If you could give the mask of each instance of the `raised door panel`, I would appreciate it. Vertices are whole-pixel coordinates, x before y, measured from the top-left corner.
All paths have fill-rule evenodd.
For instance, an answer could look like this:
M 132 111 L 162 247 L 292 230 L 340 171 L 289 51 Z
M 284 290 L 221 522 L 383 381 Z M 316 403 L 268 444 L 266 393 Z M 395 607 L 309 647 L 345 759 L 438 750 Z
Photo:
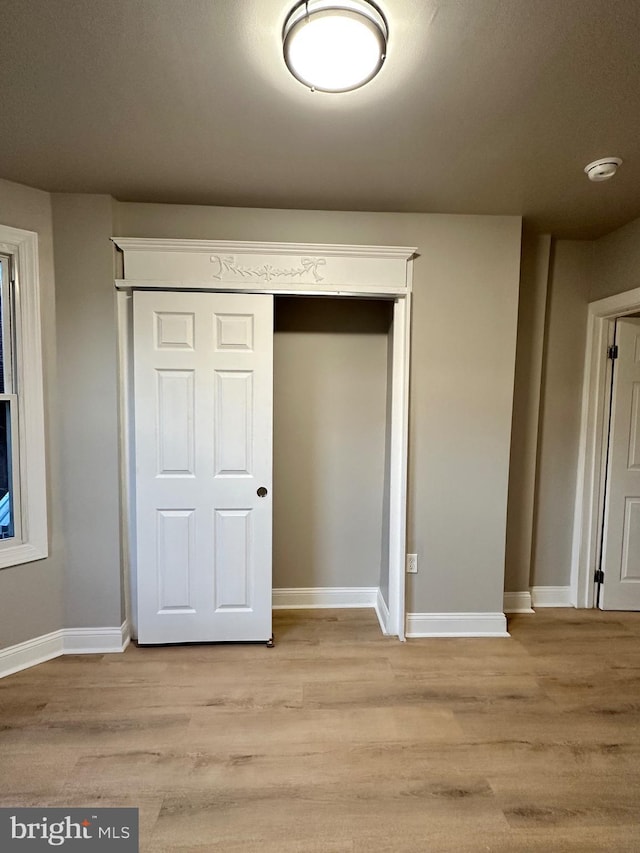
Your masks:
M 220 352 L 238 351 L 240 352 L 253 351 L 254 345 L 254 317 L 250 314 L 229 314 L 215 313 L 215 349 Z
M 195 603 L 193 599 L 192 580 L 195 569 L 195 510 L 159 510 L 157 514 L 157 563 L 158 573 L 157 578 L 158 614 L 196 613 Z
M 629 434 L 629 444 L 628 467 L 631 470 L 636 470 L 640 471 L 640 382 L 635 382 L 632 387 L 631 410 L 631 414 Z
M 252 511 L 248 509 L 238 509 L 232 510 L 218 509 L 215 513 L 215 607 L 216 611 L 234 609 L 252 609 L 251 593 L 253 586 L 251 574 L 254 557 L 254 541 L 252 527 Z
M 236 476 L 244 477 L 253 475 L 253 450 L 255 442 L 253 423 L 254 402 L 253 387 L 253 371 L 215 371 L 215 399 L 213 432 L 215 469 L 215 477 Z
M 194 370 L 156 370 L 156 382 L 157 415 L 155 435 L 158 459 L 157 472 L 159 477 L 174 476 L 195 476 L 195 405 Z
M 195 314 L 182 312 L 155 312 L 155 341 L 157 350 L 173 349 L 193 351 L 194 347 L 195 319 Z
M 640 583 L 640 497 L 636 498 L 627 498 L 625 504 L 622 559 L 621 564 L 621 582 Z

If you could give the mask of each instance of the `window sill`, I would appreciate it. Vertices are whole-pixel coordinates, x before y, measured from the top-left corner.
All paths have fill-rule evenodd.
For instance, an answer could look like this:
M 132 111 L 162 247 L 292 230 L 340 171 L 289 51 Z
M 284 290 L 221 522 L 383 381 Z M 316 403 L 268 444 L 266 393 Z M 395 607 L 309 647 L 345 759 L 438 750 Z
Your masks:
M 6 568 L 38 560 L 45 559 L 48 555 L 48 547 L 37 546 L 31 543 L 22 543 L 4 548 L 0 548 L 0 570 Z

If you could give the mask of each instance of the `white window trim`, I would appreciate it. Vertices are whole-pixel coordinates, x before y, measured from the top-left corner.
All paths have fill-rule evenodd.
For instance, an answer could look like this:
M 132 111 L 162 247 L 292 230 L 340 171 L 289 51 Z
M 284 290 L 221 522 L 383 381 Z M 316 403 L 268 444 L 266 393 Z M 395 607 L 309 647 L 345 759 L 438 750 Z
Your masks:
M 0 549 L 0 569 L 48 557 L 48 543 L 45 446 L 41 321 L 37 233 L 0 225 L 0 252 L 13 256 L 16 262 L 15 311 L 16 320 L 15 339 L 15 372 L 18 385 L 19 463 L 21 534 L 20 540 Z

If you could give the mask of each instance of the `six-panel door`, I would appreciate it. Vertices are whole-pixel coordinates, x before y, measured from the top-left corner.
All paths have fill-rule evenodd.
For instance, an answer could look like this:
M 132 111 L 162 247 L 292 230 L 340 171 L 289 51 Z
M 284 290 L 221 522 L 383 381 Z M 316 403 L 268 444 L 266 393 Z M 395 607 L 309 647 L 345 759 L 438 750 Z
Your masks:
M 143 291 L 134 293 L 135 416 L 138 637 L 140 643 L 160 643 L 267 640 L 271 637 L 272 437 L 272 386 L 273 296 L 264 295 Z

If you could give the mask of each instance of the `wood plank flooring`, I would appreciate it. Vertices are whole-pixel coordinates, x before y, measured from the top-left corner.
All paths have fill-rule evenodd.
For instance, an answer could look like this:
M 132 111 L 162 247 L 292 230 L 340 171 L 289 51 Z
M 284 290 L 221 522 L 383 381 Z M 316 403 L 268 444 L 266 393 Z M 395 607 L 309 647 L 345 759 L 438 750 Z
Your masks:
M 553 610 L 510 618 L 511 639 L 452 639 L 399 642 L 382 637 L 372 610 L 275 612 L 276 647 L 238 646 L 131 647 L 122 655 L 64 657 L 0 680 L 0 806 L 134 806 L 140 808 L 142 852 L 155 853 L 457 853 L 536 851 L 639 851 L 640 840 L 640 614 Z

